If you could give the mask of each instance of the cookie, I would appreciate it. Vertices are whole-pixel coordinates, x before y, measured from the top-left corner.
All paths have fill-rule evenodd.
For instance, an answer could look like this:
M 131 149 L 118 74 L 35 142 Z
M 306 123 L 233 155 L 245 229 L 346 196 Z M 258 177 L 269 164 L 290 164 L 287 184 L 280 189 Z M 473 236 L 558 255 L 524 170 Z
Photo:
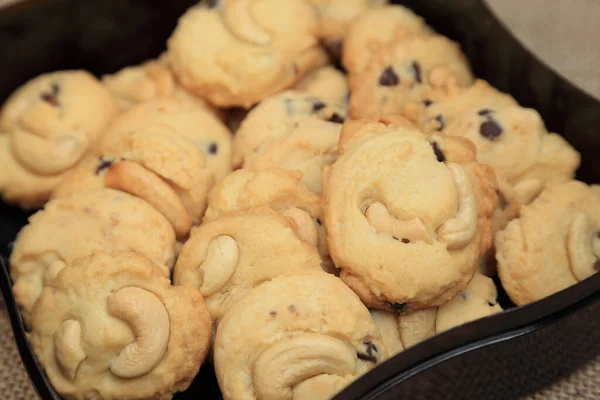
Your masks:
M 318 194 L 322 194 L 323 168 L 336 160 L 338 155 L 338 142 L 342 125 L 338 123 L 324 121 L 314 118 L 299 121 L 296 126 L 286 134 L 271 138 L 262 143 L 260 147 L 253 153 L 246 157 L 244 167 L 251 170 L 258 170 L 276 168 L 301 172 L 303 181 L 309 189 Z
M 52 198 L 65 198 L 78 193 L 82 190 L 109 188 L 121 190 L 146 201 L 167 218 L 179 238 L 186 237 L 193 224 L 199 224 L 206 207 L 207 194 L 214 181 L 213 175 L 207 169 L 204 155 L 195 143 L 184 136 L 177 135 L 177 131 L 165 125 L 155 125 L 137 129 L 123 135 L 106 147 L 101 157 L 91 156 L 74 169 L 68 173 L 52 194 Z
M 173 278 L 175 285 L 190 284 L 198 288 L 204 297 L 212 318 L 217 323 L 235 303 L 241 299 L 251 288 L 283 274 L 321 268 L 321 261 L 316 248 L 317 242 L 317 230 L 309 214 L 297 208 L 281 215 L 272 210 L 267 208 L 225 215 L 194 229 L 189 240 L 182 247 L 174 271 Z
M 397 5 L 387 5 L 389 6 L 371 8 L 359 15 L 351 24 L 344 39 L 342 62 L 347 71 L 352 75 L 358 74 L 367 67 L 375 52 L 390 45 L 394 42 L 413 36 L 427 35 L 431 34 L 431 30 L 422 19 L 411 10 L 405 7 Z
M 427 35 L 407 38 L 393 43 L 389 47 L 378 50 L 364 70 L 356 74 L 350 74 L 350 79 L 352 83 L 351 114 L 353 118 L 361 118 L 373 112 L 384 114 L 402 113 L 407 104 L 423 101 L 431 86 L 443 81 L 452 80 L 461 85 L 468 85 L 474 80 L 466 58 L 462 53 L 458 44 L 441 35 Z
M 600 186 L 596 185 L 589 186 L 576 180 L 566 182 L 549 184 L 531 204 L 522 207 L 520 217 L 508 223 L 505 229 L 499 232 L 495 238 L 498 272 L 503 286 L 513 301 L 518 305 L 525 305 L 556 293 L 587 278 L 600 270 Z
M 496 205 L 495 178 L 491 168 L 476 163 L 474 145 L 463 139 L 437 135 L 427 137 L 413 128 L 391 125 L 364 120 L 346 123 L 340 142 L 340 157 L 325 173 L 324 194 L 324 216 L 329 248 L 334 264 L 342 270 L 340 277 L 356 292 L 368 307 L 402 313 L 443 304 L 465 288 L 475 272 L 478 258 L 491 246 L 491 219 Z
M 198 106 L 209 110 L 220 119 L 224 119 L 224 112 L 213 106 L 200 97 L 188 92 L 177 83 L 172 73 L 167 64 L 165 54 L 157 59 L 148 61 L 136 66 L 127 67 L 111 75 L 104 75 L 102 78 L 102 83 L 111 93 L 115 97 L 121 108 L 126 110 L 138 103 L 158 98 L 169 97 L 173 96 L 183 100 L 187 100 L 192 102 Z
M 446 135 L 465 137 L 476 145 L 478 161 L 493 167 L 498 178 L 501 199 L 501 203 L 495 217 L 495 231 L 504 228 L 507 222 L 516 217 L 521 204 L 527 204 L 538 195 L 546 183 L 564 181 L 572 178 L 580 163 L 580 155 L 560 136 L 548 133 L 540 116 L 536 111 L 520 107 L 512 97 L 493 88 L 487 82 L 479 80 L 471 88 L 461 88 L 451 83 L 439 88 L 443 94 L 434 99 L 439 92 L 428 98 L 429 104 L 407 106 L 404 114 L 427 132 L 443 131 Z
M 189 139 L 201 150 L 205 157 L 206 167 L 213 174 L 215 181 L 227 175 L 231 170 L 231 148 L 232 136 L 224 124 L 205 109 L 180 99 L 173 98 L 151 100 L 139 104 L 122 114 L 109 125 L 102 139 L 94 149 L 97 156 L 111 150 L 114 142 L 118 143 L 122 141 L 122 137 L 136 130 L 150 128 Z
M 335 50 L 334 53 L 341 54 L 341 44 L 352 22 L 363 13 L 372 8 L 382 7 L 388 3 L 388 0 L 306 0 L 311 5 L 317 16 L 318 28 L 318 34 L 328 48 Z
M 401 352 L 405 349 L 400 335 L 398 321 L 398 316 L 392 312 L 380 310 L 370 310 L 371 315 L 380 333 L 383 342 L 388 352 L 388 356 L 391 357 Z
M 348 81 L 346 75 L 339 70 L 332 66 L 325 66 L 312 72 L 294 86 L 294 90 L 300 91 L 309 94 L 318 98 L 327 105 L 335 105 L 341 108 L 347 107 L 350 93 Z M 341 115 L 346 115 L 345 109 Z
M 450 301 L 439 307 L 421 310 L 398 317 L 399 332 L 404 346 L 408 348 L 434 335 L 475 320 L 480 319 L 501 312 L 502 308 L 497 301 L 497 290 L 492 279 L 477 272 L 467 287 Z
M 53 72 L 41 75 L 29 81 L 14 92 L 5 102 L 0 113 L 0 145 L 2 173 L 0 177 L 0 195 L 7 201 L 29 209 L 41 206 L 48 198 L 53 187 L 58 183 L 63 173 L 75 165 L 95 142 L 102 131 L 118 112 L 118 106 L 108 91 L 90 73 L 74 70 Z
M 497 109 L 490 109 L 466 112 L 452 120 L 444 130 L 447 135 L 465 137 L 476 145 L 478 161 L 493 167 L 498 177 L 506 181 L 516 193 L 518 201 L 526 205 L 538 194 L 547 183 L 564 181 L 572 179 L 580 163 L 580 154 L 565 140 L 557 134 L 548 133 L 540 116 L 535 110 L 514 106 Z
M 11 274 L 14 283 L 13 290 L 22 315 L 26 321 L 32 308 L 44 285 L 51 283 L 60 269 L 72 264 L 75 259 L 89 255 L 94 250 L 108 251 L 113 250 L 132 250 L 146 257 L 160 267 L 164 275 L 168 277 L 174 262 L 175 235 L 167 220 L 146 202 L 124 193 L 109 189 L 97 191 L 83 192 L 75 196 L 65 199 L 53 200 L 47 203 L 44 209 L 31 216 L 27 224 L 20 232 L 15 240 L 10 258 Z
M 215 370 L 224 399 L 266 398 L 328 399 L 351 382 L 374 367 L 387 357 L 387 352 L 369 312 L 354 293 L 336 277 L 321 271 L 312 271 L 299 274 L 278 277 L 251 290 L 242 301 L 233 306 L 220 323 L 215 340 Z
M 379 310 L 371 310 L 372 316 L 381 334 L 382 339 L 387 349 L 390 357 L 435 335 L 463 324 L 501 312 L 502 308 L 497 301 L 497 290 L 492 279 L 476 272 L 468 287 L 448 302 L 438 307 L 424 309 L 400 316 L 392 312 Z
M 236 170 L 215 184 L 208 197 L 208 207 L 204 216 L 204 222 L 209 222 L 223 215 L 237 211 L 265 206 L 269 206 L 276 211 L 281 211 L 296 207 L 306 211 L 315 218 L 320 217 L 320 205 L 318 196 L 307 188 L 301 180 L 301 173 L 274 168 L 255 171 L 244 169 Z
M 285 135 L 297 126 L 299 122 L 311 118 L 334 122 L 342 122 L 346 119 L 347 107 L 346 103 L 342 105 L 329 103 L 324 100 L 309 93 L 300 91 L 286 91 L 263 101 L 249 112 L 236 133 L 233 144 L 233 167 L 243 167 L 246 159 L 260 147 L 262 143 L 270 139 Z
M 168 61 L 178 79 L 184 87 L 220 107 L 240 106 L 247 108 L 276 93 L 291 87 L 309 72 L 325 63 L 326 55 L 319 46 L 316 34 L 316 17 L 309 4 L 302 0 L 266 0 L 262 1 L 210 1 L 190 8 L 179 20 L 177 27 L 168 41 Z
M 53 386 L 63 399 L 170 399 L 173 393 L 187 389 L 200 368 L 210 346 L 211 334 L 211 321 L 201 295 L 191 286 L 173 287 L 154 264 L 143 257 L 131 252 L 117 252 L 110 254 L 96 252 L 61 270 L 52 284 L 44 289 L 32 312 L 32 328 L 29 339 L 36 356 Z
M 253 208 L 268 207 L 280 213 L 287 213 L 296 208 L 307 212 L 312 218 L 318 233 L 318 249 L 325 270 L 334 272 L 335 270 L 330 259 L 322 217 L 322 209 L 319 197 L 306 186 L 301 180 L 302 174 L 297 171 L 290 171 L 275 168 L 255 171 L 244 169 L 236 170 L 217 183 L 210 192 L 208 199 L 208 207 L 203 219 L 205 223 L 216 219 L 223 215 L 237 211 L 246 210 Z

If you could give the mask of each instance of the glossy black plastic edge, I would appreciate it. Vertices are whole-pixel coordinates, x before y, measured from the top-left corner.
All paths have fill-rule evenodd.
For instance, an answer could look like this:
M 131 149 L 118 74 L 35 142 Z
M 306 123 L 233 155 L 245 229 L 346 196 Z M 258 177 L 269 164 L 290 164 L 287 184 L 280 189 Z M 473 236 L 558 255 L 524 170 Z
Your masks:
M 575 136 L 569 134 L 569 141 L 577 148 L 591 147 L 584 138 L 597 135 L 597 129 L 600 125 L 600 104 L 588 95 L 562 78 L 528 51 L 479 0 L 406 0 L 396 2 L 407 5 L 423 16 L 442 33 L 460 41 L 477 75 L 489 81 L 500 89 L 510 93 L 522 104 L 536 109 L 542 114 L 549 129 L 559 132 L 576 132 Z M 339 394 L 335 399 L 355 399 L 373 392 L 374 388 L 401 383 L 424 369 L 449 357 L 457 357 L 472 350 L 474 346 L 484 346 L 498 340 L 510 340 L 525 332 L 531 332 L 555 321 L 568 312 L 577 312 L 597 298 L 600 287 L 600 277 L 595 276 L 582 283 L 536 303 L 464 325 L 434 337 L 396 356 L 355 382 Z M 17 345 L 27 371 L 41 398 L 47 400 L 58 398 L 44 374 L 39 367 L 26 339 L 22 322 L 15 305 L 6 268 L 3 264 L 0 276 L 0 287 L 8 309 Z M 590 182 L 596 181 L 592 172 L 599 167 L 598 160 L 587 160 L 588 165 L 583 165 L 580 179 Z M 484 48 L 490 36 L 502 37 L 503 47 Z M 0 13 L 0 17 L 27 8 L 25 3 Z M 26 4 L 35 3 L 36 7 L 42 7 L 42 1 L 30 0 Z M 50 0 L 46 3 L 78 3 L 75 1 L 61 1 Z M 591 154 L 600 147 L 600 142 L 592 144 Z M 533 86 L 527 85 L 522 82 L 533 82 Z
M 501 341 L 509 341 L 525 334 L 535 331 L 553 323 L 558 323 L 564 318 L 583 309 L 600 300 L 600 274 L 596 274 L 585 281 L 537 302 L 521 307 L 516 308 L 462 325 L 435 336 L 408 349 L 383 363 L 348 386 L 336 396 L 334 400 L 359 399 L 364 400 L 377 398 L 376 394 L 391 386 L 398 385 L 437 364 L 484 346 Z

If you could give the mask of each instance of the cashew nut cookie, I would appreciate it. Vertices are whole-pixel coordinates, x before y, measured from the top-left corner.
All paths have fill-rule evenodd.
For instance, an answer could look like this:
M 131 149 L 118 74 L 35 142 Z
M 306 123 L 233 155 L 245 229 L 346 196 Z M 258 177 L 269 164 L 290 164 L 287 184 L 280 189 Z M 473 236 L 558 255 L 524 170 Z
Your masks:
M 503 286 L 513 301 L 518 305 L 524 305 L 538 300 L 560 291 L 587 278 L 600 270 L 600 186 L 596 185 L 589 186 L 578 181 L 549 184 L 531 204 L 522 207 L 520 217 L 509 222 L 505 229 L 496 234 L 495 241 L 499 275 Z
M 387 352 L 369 312 L 359 299 L 339 278 L 321 271 L 308 271 L 303 273 L 278 277 L 255 288 L 231 308 L 222 320 L 217 331 L 214 347 L 215 370 L 224 399 L 328 399 L 351 382 L 377 365 L 387 357 Z
M 287 134 L 297 126 L 300 122 L 310 118 L 314 118 L 335 123 L 342 123 L 347 117 L 347 103 L 343 104 L 328 102 L 324 99 L 317 97 L 311 93 L 302 91 L 290 90 L 269 98 L 263 101 L 250 111 L 237 131 L 233 143 L 233 167 L 244 167 L 246 159 L 259 149 L 264 142 Z
M 497 290 L 492 279 L 477 272 L 467 287 L 450 301 L 438 307 L 424 309 L 400 316 L 392 312 L 377 310 L 371 310 L 372 316 L 381 334 L 382 339 L 386 346 L 390 357 L 435 335 L 463 324 L 501 312 L 502 309 L 497 300 Z
M 312 118 L 301 121 L 286 135 L 281 135 L 265 141 L 256 151 L 247 157 L 244 167 L 251 170 L 259 170 L 273 168 L 279 168 L 292 171 L 300 171 L 302 175 L 302 180 L 310 190 L 318 194 L 322 194 L 323 174 L 324 167 L 333 163 L 338 158 L 338 143 L 342 126 L 341 124 Z
M 316 247 L 318 238 L 316 226 L 309 214 L 297 208 L 283 215 L 267 208 L 263 208 L 225 215 L 193 229 L 190 239 L 183 245 L 174 270 L 173 279 L 175 284 L 190 284 L 198 288 L 204 297 L 212 319 L 217 323 L 230 308 L 252 288 L 283 274 L 321 268 L 321 261 Z
M 298 213 L 297 209 L 309 214 L 317 228 L 318 236 L 318 248 L 325 270 L 335 272 L 329 254 L 323 222 L 321 203 L 319 197 L 306 186 L 301 180 L 302 174 L 297 171 L 288 171 L 275 168 L 255 171 L 241 169 L 233 172 L 215 184 L 208 197 L 208 207 L 204 216 L 203 222 L 209 222 L 229 213 L 267 206 L 276 211 L 285 214 Z
M 473 77 L 466 59 L 462 53 L 458 44 L 440 35 L 422 35 L 408 38 L 394 43 L 375 52 L 371 61 L 364 70 L 355 75 L 351 74 L 350 78 L 352 90 L 351 103 L 351 114 L 353 118 L 361 118 L 373 112 L 384 114 L 402 113 L 407 104 L 422 101 L 432 86 L 451 80 L 460 85 L 468 85 L 472 83 Z
M 109 189 L 83 192 L 68 198 L 48 201 L 44 209 L 31 216 L 28 223 L 19 233 L 14 243 L 10 259 L 11 275 L 14 283 L 13 290 L 24 320 L 28 320 L 29 314 L 43 287 L 51 283 L 62 268 L 72 264 L 75 259 L 89 255 L 93 251 L 131 250 L 146 257 L 160 267 L 167 278 L 174 263 L 175 235 L 167 220 L 149 204 L 125 193 Z
M 329 249 L 335 265 L 342 270 L 340 277 L 356 292 L 368 307 L 402 313 L 443 304 L 465 288 L 475 272 L 478 258 L 491 247 L 491 220 L 496 204 L 495 179 L 492 168 L 476 163 L 474 146 L 465 139 L 439 135 L 426 136 L 413 128 L 359 120 L 345 124 L 340 143 L 340 157 L 326 172 L 324 182 L 324 216 Z
M 57 184 L 64 173 L 76 164 L 94 143 L 105 126 L 114 118 L 118 111 L 118 107 L 111 95 L 92 75 L 84 71 L 73 70 L 53 72 L 41 75 L 29 81 L 14 92 L 3 105 L 0 114 L 0 151 L 1 155 L 0 196 L 7 202 L 14 203 L 26 208 L 36 208 L 46 202 L 53 188 Z
M 190 8 L 180 19 L 178 25 L 168 41 L 168 61 L 176 76 L 184 87 L 220 107 L 240 106 L 247 108 L 276 93 L 291 87 L 309 72 L 323 64 L 326 55 L 319 45 L 316 35 L 316 17 L 309 4 L 302 0 L 261 0 L 221 0 L 206 2 Z
M 442 131 L 448 135 L 465 137 L 476 145 L 478 161 L 493 167 L 499 179 L 505 182 L 507 187 L 504 194 L 510 196 L 509 190 L 514 192 L 514 196 L 519 202 L 527 204 L 540 192 L 545 184 L 552 182 L 559 182 L 571 179 L 580 163 L 580 154 L 558 135 L 547 131 L 539 114 L 534 110 L 520 107 L 513 98 L 496 90 L 483 81 L 479 81 L 470 89 L 460 89 L 443 100 L 429 105 L 422 114 L 420 126 L 426 131 Z M 451 92 L 458 90 L 450 88 Z
M 337 53 L 341 53 L 341 44 L 352 22 L 360 15 L 370 9 L 385 6 L 389 0 L 306 0 L 311 5 L 316 13 L 317 17 L 319 38 L 323 40 L 328 48 L 338 49 Z
M 152 262 L 132 251 L 110 253 L 94 252 L 90 256 L 78 259 L 74 264 L 61 270 L 54 282 L 44 289 L 32 312 L 32 328 L 29 337 L 33 350 L 57 392 L 65 399 L 170 399 L 174 393 L 188 388 L 204 360 L 210 346 L 212 332 L 211 321 L 200 293 L 190 286 L 172 287 L 170 282 Z
M 413 36 L 428 35 L 432 33 L 430 28 L 426 25 L 425 21 L 411 10 L 405 7 L 397 5 L 390 5 L 382 7 L 372 7 L 353 20 L 344 39 L 343 48 L 342 63 L 351 76 L 357 75 L 367 67 L 373 56 L 377 51 L 389 47 L 393 42 L 400 41 Z
M 127 67 L 111 75 L 103 75 L 102 82 L 105 86 L 117 100 L 122 109 L 128 109 L 138 103 L 158 98 L 175 96 L 180 99 L 190 101 L 203 108 L 207 109 L 217 117 L 223 119 L 224 113 L 201 98 L 187 91 L 177 83 L 166 61 L 166 56 L 164 55 L 155 60 L 150 60 L 136 66 Z

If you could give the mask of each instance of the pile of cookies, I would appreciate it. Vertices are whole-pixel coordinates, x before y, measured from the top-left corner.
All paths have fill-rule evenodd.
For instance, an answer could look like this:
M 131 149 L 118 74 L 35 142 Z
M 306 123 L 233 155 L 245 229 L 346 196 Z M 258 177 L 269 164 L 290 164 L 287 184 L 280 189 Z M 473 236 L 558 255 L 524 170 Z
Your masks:
M 459 45 L 438 34 L 410 10 L 379 0 L 212 0 L 194 6 L 182 16 L 162 56 L 98 80 L 85 71 L 58 71 L 39 76 L 18 89 L 3 105 L 0 116 L 0 193 L 5 202 L 38 209 L 16 238 L 10 260 L 14 291 L 34 351 L 56 390 L 66 399 L 166 399 L 188 387 L 204 362 L 213 363 L 224 399 L 326 399 L 393 355 L 442 331 L 501 311 L 492 275 L 496 274 L 517 306 L 535 301 L 581 281 L 600 270 L 600 188 L 572 180 L 581 156 L 560 136 L 547 131 L 538 113 L 473 76 Z

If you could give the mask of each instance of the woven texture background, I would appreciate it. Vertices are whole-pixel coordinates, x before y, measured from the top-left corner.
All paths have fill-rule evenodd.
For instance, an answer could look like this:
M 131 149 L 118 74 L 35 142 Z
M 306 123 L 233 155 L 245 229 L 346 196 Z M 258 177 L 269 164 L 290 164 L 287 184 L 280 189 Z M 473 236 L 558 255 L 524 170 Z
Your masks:
M 554 68 L 586 91 L 600 98 L 600 35 L 596 35 L 600 22 L 600 0 L 487 0 L 497 13 L 522 41 L 527 46 Z M 37 397 L 24 371 L 16 348 L 3 302 L 0 299 L 0 400 L 33 400 Z M 578 371 L 533 395 L 526 398 L 528 400 L 585 400 L 600 399 L 600 357 Z M 14 2 L 19 0 L 0 0 L 0 6 Z

